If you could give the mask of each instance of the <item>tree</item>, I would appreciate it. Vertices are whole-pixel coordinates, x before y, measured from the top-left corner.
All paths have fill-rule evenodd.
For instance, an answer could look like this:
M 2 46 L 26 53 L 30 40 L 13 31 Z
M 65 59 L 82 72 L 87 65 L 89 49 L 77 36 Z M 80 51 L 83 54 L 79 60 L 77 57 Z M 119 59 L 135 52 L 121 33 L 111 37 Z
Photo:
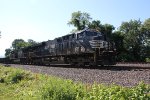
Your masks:
M 29 45 L 33 45 L 37 44 L 37 42 L 31 39 L 28 39 L 28 43 Z
M 150 18 L 146 20 L 145 20 L 142 26 L 141 30 L 142 32 L 143 42 L 145 45 L 150 46 Z
M 9 53 L 10 54 L 12 50 L 10 48 L 6 48 L 8 49 L 5 49 L 5 56 L 6 58 L 9 57 Z
M 123 41 L 124 37 L 123 37 L 121 32 L 120 31 L 116 31 L 112 34 L 112 38 L 115 43 L 116 48 L 119 53 L 123 51 L 124 51 L 123 45 Z
M 89 24 L 89 28 L 99 30 L 97 31 L 104 33 L 102 34 L 106 35 L 107 38 L 108 36 L 107 40 L 112 40 L 113 42 L 112 37 L 112 33 L 115 28 L 114 26 L 110 24 L 104 24 L 103 26 L 99 20 L 94 20 Z
M 107 38 L 107 40 L 109 40 L 113 41 L 112 38 L 112 33 L 115 28 L 113 25 L 109 24 L 104 24 L 103 26 L 102 24 L 101 32 L 105 34 Z
M 126 54 L 128 58 L 127 59 L 131 61 L 140 61 L 141 59 L 140 55 L 142 54 L 140 54 L 141 48 L 141 41 L 142 41 L 140 37 L 141 32 L 140 27 L 141 29 L 141 21 L 139 20 L 131 20 L 128 22 L 123 22 L 120 27 L 119 31 L 121 31 L 123 37 L 124 37 L 123 41 L 124 47 L 126 50 L 127 51 Z
M 15 39 L 12 43 L 12 47 L 14 50 L 18 50 L 24 47 L 26 47 L 30 45 L 27 43 L 22 39 Z
M 31 39 L 28 39 L 28 42 L 27 42 L 22 39 L 15 39 L 12 43 L 12 47 L 15 51 L 16 50 L 29 46 L 37 44 L 37 42 Z
M 147 58 L 145 57 L 150 58 L 150 18 L 148 19 L 146 19 L 143 24 L 141 28 L 141 31 L 142 35 L 141 33 L 142 43 L 142 50 L 143 58 Z
M 78 12 L 74 12 L 73 11 L 72 16 L 69 22 L 67 23 L 70 25 L 72 25 L 76 27 L 78 29 L 76 30 L 81 30 L 88 26 L 90 22 L 91 18 L 92 19 L 88 13 L 84 12 L 83 13 L 80 11 L 76 11 Z
M 12 42 L 12 45 L 11 48 L 5 49 L 5 57 L 9 57 L 10 52 L 11 53 L 12 50 L 18 50 L 22 48 L 37 44 L 37 42 L 31 39 L 28 39 L 28 42 L 25 41 L 23 39 L 16 39 Z M 12 48 L 12 49 L 11 49 Z
M 94 29 L 95 29 L 101 32 L 103 27 L 100 21 L 98 20 L 93 20 L 88 26 L 89 28 Z
M 125 47 L 124 49 L 123 42 L 124 38 L 121 32 L 122 31 L 115 31 L 114 33 L 113 31 L 112 38 L 113 42 L 114 41 L 116 49 L 117 59 L 116 60 L 120 62 L 121 61 L 125 61 L 126 59 L 125 55 L 124 57 L 125 52 L 124 54 L 125 50 Z

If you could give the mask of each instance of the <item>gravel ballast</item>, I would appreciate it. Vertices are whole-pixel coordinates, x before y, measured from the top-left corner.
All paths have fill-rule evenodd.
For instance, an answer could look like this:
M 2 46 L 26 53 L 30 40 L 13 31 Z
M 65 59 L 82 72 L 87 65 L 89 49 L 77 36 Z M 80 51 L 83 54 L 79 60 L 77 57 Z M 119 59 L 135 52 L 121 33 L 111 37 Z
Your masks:
M 13 64 L 10 66 L 17 68 L 21 68 L 27 70 L 29 70 L 35 73 L 39 73 L 46 74 L 59 77 L 66 79 L 70 79 L 76 82 L 89 83 L 91 84 L 95 82 L 96 83 L 111 84 L 116 84 L 118 85 L 130 87 L 138 85 L 141 81 L 147 84 L 150 84 L 150 69 L 133 69 L 129 70 L 125 69 L 119 69 L 107 68 L 109 69 L 103 68 L 98 69 L 80 68 L 75 68 L 57 67 L 44 66 L 26 65 L 19 65 Z

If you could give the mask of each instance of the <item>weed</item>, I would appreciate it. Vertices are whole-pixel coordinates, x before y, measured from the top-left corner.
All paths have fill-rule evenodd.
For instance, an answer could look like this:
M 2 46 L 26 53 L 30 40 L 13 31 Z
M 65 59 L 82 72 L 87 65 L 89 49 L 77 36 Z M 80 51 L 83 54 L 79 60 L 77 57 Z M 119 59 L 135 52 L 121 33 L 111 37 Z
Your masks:
M 0 100 L 12 99 L 15 100 L 42 100 L 150 100 L 150 85 L 147 85 L 141 82 L 138 86 L 130 88 L 113 85 L 109 86 L 104 85 L 95 83 L 94 85 L 90 84 L 74 83 L 74 82 L 70 80 L 66 80 L 59 78 L 46 75 L 38 74 L 36 72 L 36 74 L 19 69 L 17 69 L 9 67 L 4 67 L 0 66 Z

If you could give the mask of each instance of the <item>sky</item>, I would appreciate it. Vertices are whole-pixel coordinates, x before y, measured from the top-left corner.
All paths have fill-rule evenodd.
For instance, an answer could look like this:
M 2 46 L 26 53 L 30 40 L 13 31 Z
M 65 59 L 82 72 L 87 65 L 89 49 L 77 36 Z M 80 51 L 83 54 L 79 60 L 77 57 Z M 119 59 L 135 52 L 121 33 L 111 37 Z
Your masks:
M 0 29 L 1 33 L 0 44 L 0 57 L 4 57 L 5 51 L 6 48 L 10 48 L 12 43 L 14 39 L 22 39 L 26 41 L 29 39 L 33 39 L 35 41 L 40 42 L 54 39 L 55 38 L 68 34 L 75 27 L 67 25 L 68 22 L 71 18 L 71 14 L 74 12 L 78 11 L 85 12 L 89 13 L 93 20 L 100 20 L 102 24 L 106 24 L 106 23 L 114 25 L 116 29 L 120 26 L 122 22 L 129 21 L 132 19 L 144 21 L 146 19 L 150 18 L 150 0 L 0 0 Z

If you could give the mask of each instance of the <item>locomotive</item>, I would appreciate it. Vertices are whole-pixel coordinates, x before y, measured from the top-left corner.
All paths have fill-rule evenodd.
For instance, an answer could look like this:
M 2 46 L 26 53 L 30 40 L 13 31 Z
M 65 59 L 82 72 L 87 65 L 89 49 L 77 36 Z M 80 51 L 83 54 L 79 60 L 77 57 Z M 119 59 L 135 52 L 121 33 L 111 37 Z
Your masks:
M 83 66 L 90 65 L 88 66 L 107 65 L 113 65 L 116 63 L 115 60 L 115 44 L 107 39 L 106 34 L 104 34 L 100 32 L 93 29 L 85 29 L 74 33 L 68 34 L 64 36 L 53 39 L 55 40 L 50 40 L 39 43 L 38 44 L 23 48 L 19 50 L 16 50 L 12 51 L 9 57 L 10 62 L 12 63 L 29 64 L 44 65 L 63 64 L 67 64 L 76 66 Z

